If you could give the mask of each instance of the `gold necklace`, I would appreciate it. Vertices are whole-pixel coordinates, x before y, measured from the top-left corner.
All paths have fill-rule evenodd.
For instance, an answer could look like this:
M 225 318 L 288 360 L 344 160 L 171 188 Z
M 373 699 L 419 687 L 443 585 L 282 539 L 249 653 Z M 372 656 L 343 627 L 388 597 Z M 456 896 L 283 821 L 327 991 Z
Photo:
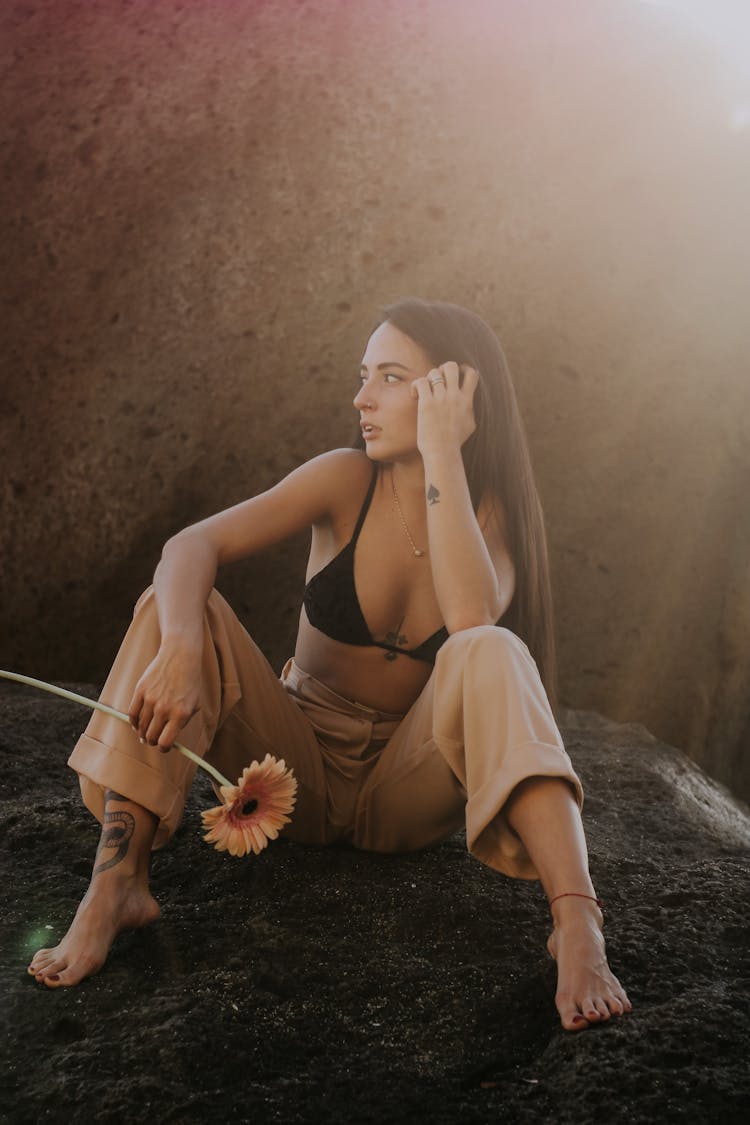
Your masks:
M 391 469 L 391 480 L 393 495 L 397 510 L 400 519 L 407 537 L 412 549 L 414 556 L 420 558 L 425 556 L 425 551 L 418 548 L 415 543 L 412 537 L 402 512 L 395 484 L 393 469 Z

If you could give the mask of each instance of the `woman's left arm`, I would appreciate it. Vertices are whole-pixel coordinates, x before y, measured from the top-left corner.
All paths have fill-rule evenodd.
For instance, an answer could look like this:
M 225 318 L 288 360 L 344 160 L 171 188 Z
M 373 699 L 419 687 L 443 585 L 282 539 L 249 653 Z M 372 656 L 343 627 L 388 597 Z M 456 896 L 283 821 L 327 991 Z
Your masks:
M 424 463 L 429 549 L 434 587 L 448 632 L 452 633 L 475 626 L 495 624 L 508 608 L 514 592 L 515 572 L 506 544 L 499 498 L 483 497 L 479 512 L 475 516 L 461 453 L 461 447 L 475 429 L 472 401 L 479 377 L 472 368 L 464 367 L 463 384 L 456 362 L 447 362 L 413 383 L 418 399 L 418 446 Z

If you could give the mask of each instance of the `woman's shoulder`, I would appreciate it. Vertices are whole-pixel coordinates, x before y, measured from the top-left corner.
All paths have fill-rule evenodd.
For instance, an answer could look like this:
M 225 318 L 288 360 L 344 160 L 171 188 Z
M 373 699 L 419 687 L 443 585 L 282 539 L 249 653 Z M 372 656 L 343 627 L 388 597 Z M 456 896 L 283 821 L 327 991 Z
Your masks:
M 368 476 L 372 474 L 373 464 L 363 450 L 349 447 L 341 447 L 322 453 L 307 463 L 330 467 L 335 467 L 338 471 L 346 467 L 347 471 L 358 471 Z
M 335 519 L 348 511 L 352 504 L 360 503 L 373 476 L 373 464 L 362 450 L 348 448 L 338 448 L 324 453 L 308 461 L 297 470 L 295 475 L 302 476 L 310 488 L 326 496 L 328 515 Z
M 302 466 L 300 471 L 312 478 L 316 478 L 330 485 L 335 492 L 361 488 L 364 482 L 369 482 L 373 474 L 373 464 L 363 451 L 350 448 L 337 448 L 316 456 Z

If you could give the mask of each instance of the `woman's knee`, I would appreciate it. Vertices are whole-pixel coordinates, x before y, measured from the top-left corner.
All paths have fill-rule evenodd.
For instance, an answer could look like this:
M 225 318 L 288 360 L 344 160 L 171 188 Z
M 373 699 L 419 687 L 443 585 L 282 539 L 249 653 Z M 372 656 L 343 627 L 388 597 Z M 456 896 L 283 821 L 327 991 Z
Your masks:
M 469 686 L 483 697 L 498 691 L 501 683 L 517 685 L 521 682 L 538 682 L 538 671 L 525 643 L 508 629 L 497 626 L 478 626 L 452 634 L 438 654 L 436 662 L 436 675 L 443 684 L 457 676 L 464 687 Z
M 142 612 L 157 612 L 155 589 L 153 585 L 149 585 L 142 593 L 136 601 L 133 612 L 133 617 Z M 231 610 L 224 598 L 214 586 L 209 592 L 206 602 L 206 613 L 227 611 Z
M 493 661 L 500 659 L 514 661 L 519 659 L 528 660 L 530 656 L 527 646 L 517 635 L 505 627 L 494 625 L 484 625 L 461 630 L 451 635 L 439 651 L 437 659 L 445 657 L 463 660 L 475 658 L 486 659 Z

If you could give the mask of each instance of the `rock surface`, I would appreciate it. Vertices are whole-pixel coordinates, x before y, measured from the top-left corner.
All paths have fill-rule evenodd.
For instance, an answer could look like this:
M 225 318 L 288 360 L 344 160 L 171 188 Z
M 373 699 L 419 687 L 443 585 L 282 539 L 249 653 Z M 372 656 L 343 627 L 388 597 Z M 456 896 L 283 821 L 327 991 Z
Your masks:
M 516 379 L 549 529 L 561 653 L 561 699 L 626 720 L 638 719 L 750 799 L 750 398 L 746 295 L 750 286 L 746 4 L 488 0 L 302 0 L 280 3 L 239 0 L 6 0 L 0 7 L 0 39 L 8 62 L 0 76 L 3 349 L 0 353 L 0 550 L 5 588 L 0 665 L 47 678 L 103 680 L 136 598 L 150 580 L 163 542 L 176 529 L 266 488 L 305 459 L 352 439 L 354 375 L 377 307 L 409 292 L 473 306 L 500 332 Z M 230 600 L 277 667 L 293 640 L 304 545 L 239 568 L 226 581 Z
M 744 1121 L 749 1097 L 750 1001 L 748 994 L 748 878 L 750 818 L 683 755 L 636 726 L 620 726 L 585 711 L 564 714 L 563 732 L 588 794 L 584 812 L 595 882 L 605 901 L 610 959 L 635 1004 L 632 1015 L 575 1035 L 561 1032 L 553 1007 L 554 967 L 543 949 L 549 921 L 539 885 L 505 879 L 468 857 L 461 834 L 433 849 L 406 856 L 380 856 L 343 849 L 305 848 L 280 839 L 258 858 L 234 860 L 209 849 L 200 839 L 199 810 L 214 802 L 206 784 L 196 784 L 175 842 L 153 860 L 153 886 L 164 911 L 159 923 L 142 932 L 120 936 L 104 970 L 77 989 L 48 993 L 24 973 L 34 947 L 59 940 L 86 886 L 97 833 L 64 760 L 86 716 L 74 705 L 6 684 L 0 687 L 0 857 L 2 881 L 0 1120 L 12 1125 L 41 1122 L 283 1122 L 349 1124 L 547 1123 Z

